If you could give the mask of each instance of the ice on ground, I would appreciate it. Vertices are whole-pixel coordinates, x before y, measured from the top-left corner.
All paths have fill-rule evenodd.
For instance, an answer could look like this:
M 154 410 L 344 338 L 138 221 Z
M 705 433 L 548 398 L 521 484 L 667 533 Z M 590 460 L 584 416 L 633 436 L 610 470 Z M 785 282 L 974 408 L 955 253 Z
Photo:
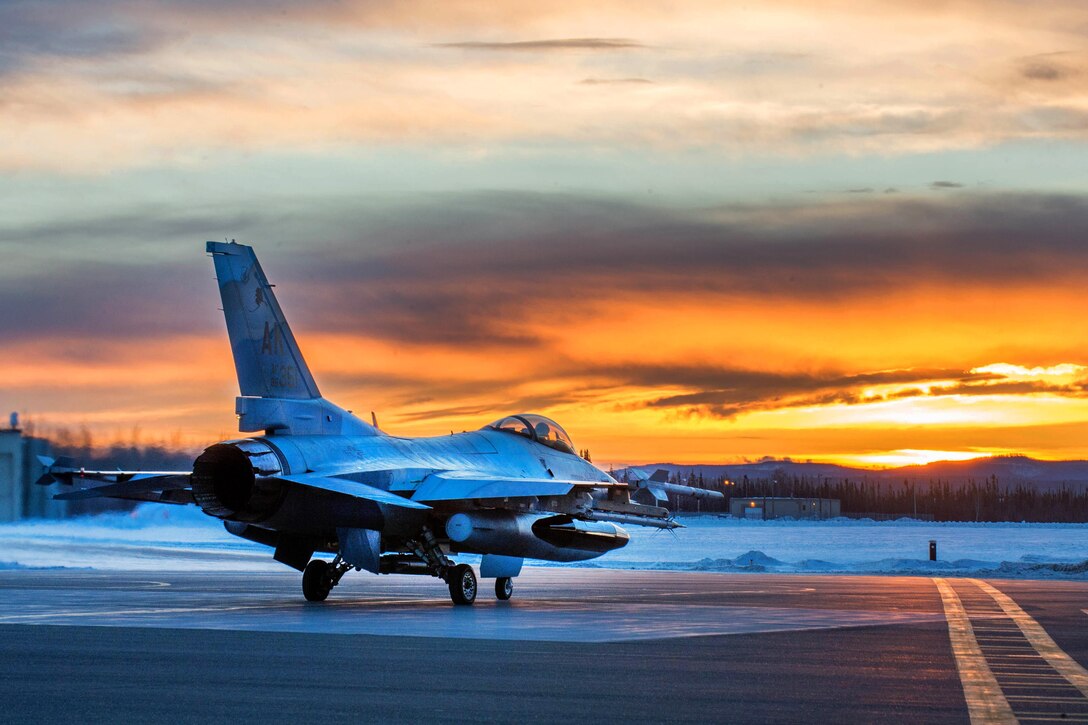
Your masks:
M 631 540 L 627 547 L 596 561 L 599 566 L 700 571 L 759 571 L 797 573 L 827 573 L 997 576 L 1031 578 L 1088 578 L 1088 524 L 1023 523 L 925 522 L 912 520 L 884 521 L 837 519 L 819 521 L 778 519 L 765 521 L 702 516 L 680 518 L 685 527 L 674 534 L 630 527 Z M 937 561 L 929 561 L 929 541 L 937 541 Z
M 282 570 L 283 565 L 271 560 L 269 548 L 230 535 L 219 520 L 207 516 L 195 507 L 144 504 L 129 512 L 116 512 L 66 519 L 29 520 L 0 525 L 0 558 L 8 567 L 33 568 L 88 568 L 108 570 L 202 570 L 207 568 L 249 570 L 255 569 Z
M 985 523 L 847 520 L 810 521 L 730 519 L 704 515 L 681 518 L 686 528 L 671 532 L 628 526 L 631 542 L 624 548 L 578 566 L 720 572 L 838 573 L 1088 579 L 1088 524 Z M 270 548 L 229 535 L 218 521 L 191 507 L 145 504 L 130 512 L 57 520 L 36 520 L 0 525 L 0 568 L 72 567 L 119 570 L 285 570 L 282 564 L 272 561 Z M 937 540 L 938 561 L 928 561 L 929 540 Z M 479 557 L 457 557 L 473 564 Z

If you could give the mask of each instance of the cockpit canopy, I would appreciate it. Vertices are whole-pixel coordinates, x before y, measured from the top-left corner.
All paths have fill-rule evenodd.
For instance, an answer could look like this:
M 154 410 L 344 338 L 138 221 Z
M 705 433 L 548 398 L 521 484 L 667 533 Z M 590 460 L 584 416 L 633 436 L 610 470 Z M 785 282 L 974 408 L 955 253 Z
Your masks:
M 575 450 L 572 442 L 565 430 L 554 421 L 541 415 L 531 414 L 518 414 L 503 418 L 488 425 L 484 428 L 512 433 L 523 436 L 557 450 L 567 453 L 574 454 Z

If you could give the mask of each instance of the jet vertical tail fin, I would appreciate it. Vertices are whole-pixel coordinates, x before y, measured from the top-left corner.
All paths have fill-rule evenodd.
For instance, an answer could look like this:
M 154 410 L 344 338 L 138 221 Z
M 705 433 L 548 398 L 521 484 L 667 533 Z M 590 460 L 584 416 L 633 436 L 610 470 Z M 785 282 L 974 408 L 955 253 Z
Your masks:
M 241 394 L 245 397 L 252 397 L 309 400 L 321 397 L 314 379 L 307 366 L 269 283 L 251 246 L 208 241 L 207 252 L 212 253 Z
M 241 244 L 208 241 L 206 250 L 213 258 L 240 390 L 236 405 L 240 432 L 264 431 L 269 434 L 322 435 L 375 435 L 376 429 L 323 398 L 295 340 L 291 330 L 252 248 Z

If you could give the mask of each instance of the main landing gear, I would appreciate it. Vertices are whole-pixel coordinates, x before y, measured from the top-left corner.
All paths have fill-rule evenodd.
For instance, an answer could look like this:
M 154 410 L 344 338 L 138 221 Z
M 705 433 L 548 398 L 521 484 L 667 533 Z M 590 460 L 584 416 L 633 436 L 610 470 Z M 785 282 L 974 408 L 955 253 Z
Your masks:
M 459 564 L 450 569 L 447 575 L 447 581 L 451 598 L 456 605 L 472 605 L 476 598 L 478 589 L 476 576 L 471 566 L 464 564 Z
M 474 603 L 478 592 L 478 584 L 476 576 L 471 566 L 464 564 L 453 567 L 449 572 L 447 580 L 451 597 L 454 603 L 460 605 L 469 605 Z M 513 591 L 513 582 L 511 577 L 498 577 L 495 582 L 495 593 L 498 600 L 506 601 L 511 598 Z
M 302 587 L 306 601 L 319 602 L 326 600 L 332 590 L 351 567 L 338 556 L 331 563 L 320 559 L 310 561 L 303 572 Z M 475 602 L 478 592 L 478 580 L 473 568 L 467 564 L 455 564 L 444 568 L 440 573 L 435 574 L 446 581 L 451 599 L 455 605 L 471 605 Z M 511 577 L 498 577 L 495 582 L 495 594 L 499 600 L 506 601 L 511 598 L 513 591 L 513 582 Z M 404 572 L 407 573 L 428 573 L 426 569 L 421 572 Z
M 324 601 L 343 576 L 352 566 L 344 563 L 338 555 L 332 563 L 317 559 L 310 561 L 303 572 L 302 585 L 304 595 L 307 600 L 313 602 Z

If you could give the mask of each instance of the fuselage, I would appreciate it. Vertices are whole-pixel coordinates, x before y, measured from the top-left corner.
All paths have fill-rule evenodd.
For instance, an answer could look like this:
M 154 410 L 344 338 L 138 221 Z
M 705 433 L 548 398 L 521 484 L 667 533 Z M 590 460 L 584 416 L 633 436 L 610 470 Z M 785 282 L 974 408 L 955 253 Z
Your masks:
M 390 436 L 383 433 L 364 436 L 265 436 L 252 439 L 267 443 L 278 453 L 285 474 L 318 473 L 329 475 L 350 475 L 351 479 L 378 488 L 408 495 L 431 473 L 447 471 L 469 471 L 515 478 L 538 479 L 547 478 L 616 484 L 615 479 L 576 455 L 558 451 L 524 437 L 507 432 L 486 429 L 433 437 L 411 438 Z

